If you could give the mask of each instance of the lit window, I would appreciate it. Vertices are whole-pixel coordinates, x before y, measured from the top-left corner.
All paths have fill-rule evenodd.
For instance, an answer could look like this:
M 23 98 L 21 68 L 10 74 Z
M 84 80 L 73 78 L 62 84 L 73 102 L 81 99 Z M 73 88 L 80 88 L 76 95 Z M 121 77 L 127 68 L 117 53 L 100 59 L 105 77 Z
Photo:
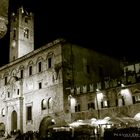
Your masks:
M 41 107 L 43 111 L 44 110 L 47 108 L 47 102 L 44 98 L 41 103 Z
M 103 100 L 101 103 L 102 108 L 110 107 L 109 106 L 109 101 L 107 100 Z
M 29 29 L 25 28 L 24 31 L 24 36 L 25 38 L 29 38 Z
M 134 96 L 133 97 L 133 103 L 140 103 L 140 95 L 136 95 Z
M 32 106 L 28 106 L 27 109 L 27 121 L 31 121 L 32 119 Z

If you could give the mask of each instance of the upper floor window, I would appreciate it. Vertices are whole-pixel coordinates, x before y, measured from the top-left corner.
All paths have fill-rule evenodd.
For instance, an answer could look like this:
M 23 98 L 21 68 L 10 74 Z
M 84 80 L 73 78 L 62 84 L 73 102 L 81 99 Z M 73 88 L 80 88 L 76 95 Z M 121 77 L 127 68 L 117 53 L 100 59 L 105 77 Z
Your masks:
M 24 31 L 24 36 L 25 38 L 29 38 L 29 29 L 25 28 Z
M 116 101 L 116 106 L 121 106 L 125 105 L 125 103 L 124 99 L 122 95 L 119 95 L 117 100 Z
M 20 69 L 20 77 L 22 80 L 24 73 L 23 68 L 21 71 Z
M 32 119 L 32 106 L 27 106 L 27 111 L 26 109 L 27 113 L 26 111 L 27 115 L 27 121 L 31 121 Z
M 43 88 L 42 87 L 42 82 L 39 82 L 38 85 L 39 85 L 39 89 Z
M 75 112 L 80 112 L 81 108 L 80 110 L 80 104 L 77 104 L 75 107 Z
M 40 61 L 38 64 L 38 72 L 41 72 L 42 70 L 42 63 Z
M 101 103 L 102 108 L 110 107 L 109 106 L 109 101 L 107 100 L 103 100 Z
M 10 97 L 10 92 L 6 93 L 9 95 L 7 95 L 9 99 Z
M 52 58 L 50 58 L 52 57 L 48 58 L 48 68 L 51 68 L 52 66 Z
M 5 110 L 4 107 L 1 111 L 1 114 L 3 118 L 5 115 Z
M 25 17 L 25 23 L 28 23 L 28 19 L 29 18 Z
M 133 103 L 140 103 L 140 95 L 136 95 L 134 96 L 133 97 Z
M 95 106 L 93 102 L 89 103 L 88 104 L 88 110 L 91 109 L 95 109 Z
M 4 79 L 5 83 L 6 86 L 7 84 L 7 75 Z
M 44 110 L 47 108 L 47 102 L 44 98 L 41 103 L 41 109 Z
M 32 74 L 32 66 L 29 66 L 29 76 L 33 75 Z
M 16 29 L 14 29 L 13 32 L 13 39 L 17 38 L 16 37 Z
M 17 89 L 17 95 L 19 95 L 19 91 L 21 90 Z
M 53 102 L 52 97 L 50 97 L 47 102 L 48 108 L 49 109 L 51 109 L 53 104 Z

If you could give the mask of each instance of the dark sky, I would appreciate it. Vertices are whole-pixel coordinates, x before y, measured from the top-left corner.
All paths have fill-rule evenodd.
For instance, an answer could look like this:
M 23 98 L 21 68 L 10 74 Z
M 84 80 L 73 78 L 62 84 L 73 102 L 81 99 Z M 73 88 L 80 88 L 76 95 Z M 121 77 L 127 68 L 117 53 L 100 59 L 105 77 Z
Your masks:
M 129 6 L 125 3 L 111 3 L 113 4 L 107 3 L 94 3 L 82 2 L 78 3 L 70 2 L 58 2 L 52 1 L 50 2 L 46 0 L 23 0 L 19 3 L 23 3 L 25 7 L 29 10 L 33 11 L 35 15 L 35 48 L 38 48 L 55 39 L 61 37 L 66 39 L 72 42 L 104 53 L 113 56 L 117 58 L 123 58 L 124 55 L 129 61 L 135 61 L 140 60 L 139 53 L 140 55 L 139 30 L 139 18 L 137 9 L 132 7 L 130 2 Z M 3 46 L 0 46 L 0 64 L 7 63 L 8 61 L 8 52 L 6 48 L 9 47 L 7 39 L 8 35 L 3 38 L 0 42 Z M 12 0 L 12 7 L 11 5 L 12 10 L 19 4 L 18 0 Z

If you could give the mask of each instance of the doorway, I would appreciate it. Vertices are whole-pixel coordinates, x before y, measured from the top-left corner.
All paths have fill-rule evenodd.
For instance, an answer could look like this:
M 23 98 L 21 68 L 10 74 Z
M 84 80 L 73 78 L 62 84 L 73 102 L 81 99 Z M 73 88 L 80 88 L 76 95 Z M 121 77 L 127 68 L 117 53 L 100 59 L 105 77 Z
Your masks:
M 11 119 L 11 131 L 17 130 L 17 112 L 15 110 L 12 112 Z

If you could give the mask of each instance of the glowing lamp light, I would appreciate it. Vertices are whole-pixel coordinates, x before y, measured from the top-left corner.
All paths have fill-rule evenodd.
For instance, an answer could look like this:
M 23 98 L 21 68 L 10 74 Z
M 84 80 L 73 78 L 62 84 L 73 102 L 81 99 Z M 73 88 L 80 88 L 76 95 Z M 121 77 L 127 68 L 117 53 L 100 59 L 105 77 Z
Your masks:
M 16 46 L 16 41 L 14 39 L 12 42 L 12 47 L 15 48 Z
M 135 120 L 140 121 L 140 113 L 137 113 L 134 117 Z

